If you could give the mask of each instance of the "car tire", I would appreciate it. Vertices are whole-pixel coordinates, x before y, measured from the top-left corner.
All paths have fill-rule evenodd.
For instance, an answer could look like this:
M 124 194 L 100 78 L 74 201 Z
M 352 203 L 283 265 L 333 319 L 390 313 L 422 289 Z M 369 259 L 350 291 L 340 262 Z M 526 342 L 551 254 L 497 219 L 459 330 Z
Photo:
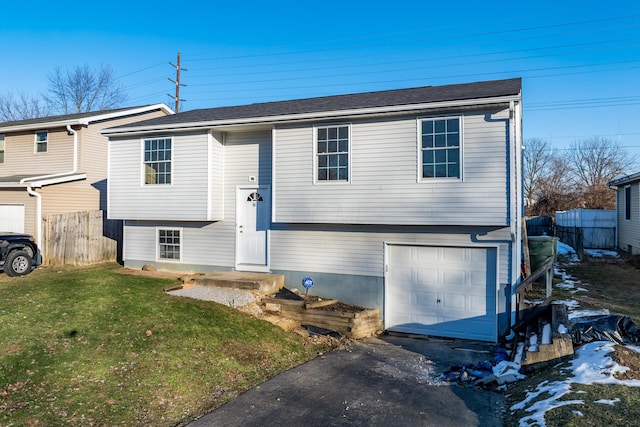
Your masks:
M 7 275 L 12 277 L 21 276 L 25 275 L 31 272 L 32 266 L 32 258 L 28 253 L 24 251 L 19 250 L 11 252 L 7 257 L 4 266 L 4 270 Z

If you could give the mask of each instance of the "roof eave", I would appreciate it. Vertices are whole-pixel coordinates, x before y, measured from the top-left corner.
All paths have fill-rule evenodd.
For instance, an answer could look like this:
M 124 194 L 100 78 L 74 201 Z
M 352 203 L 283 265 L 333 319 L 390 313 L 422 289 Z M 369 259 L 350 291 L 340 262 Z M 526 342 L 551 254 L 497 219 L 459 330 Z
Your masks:
M 97 114 L 94 116 L 88 116 L 81 118 L 62 120 L 43 121 L 42 122 L 16 125 L 4 127 L 0 126 L 0 132 L 4 133 L 35 130 L 46 128 L 55 128 L 77 125 L 81 125 L 85 126 L 92 122 L 106 120 L 130 115 L 139 114 L 159 109 L 166 112 L 169 115 L 174 114 L 173 110 L 161 103 L 146 106 L 133 108 L 109 113 Z
M 250 125 L 314 120 L 344 117 L 374 116 L 378 115 L 408 113 L 422 110 L 439 109 L 458 107 L 482 106 L 498 104 L 507 104 L 512 101 L 521 101 L 521 94 L 519 94 L 484 98 L 410 104 L 352 109 L 280 115 L 206 121 L 165 124 L 156 125 L 124 127 L 100 130 L 100 133 L 107 136 L 114 136 L 166 131 L 185 131 L 207 129 L 227 126 Z
M 12 182 L 0 182 L 0 188 L 28 188 L 26 187 L 39 188 L 49 185 L 53 185 L 76 181 L 83 180 L 87 179 L 87 173 L 77 173 L 74 174 L 46 179 L 32 181 L 28 181 L 28 177 L 22 182 L 18 181 Z
M 624 185 L 632 183 L 638 181 L 640 181 L 640 172 L 637 173 L 618 178 L 613 180 L 608 183 L 608 186 L 612 186 L 617 187 L 621 185 Z

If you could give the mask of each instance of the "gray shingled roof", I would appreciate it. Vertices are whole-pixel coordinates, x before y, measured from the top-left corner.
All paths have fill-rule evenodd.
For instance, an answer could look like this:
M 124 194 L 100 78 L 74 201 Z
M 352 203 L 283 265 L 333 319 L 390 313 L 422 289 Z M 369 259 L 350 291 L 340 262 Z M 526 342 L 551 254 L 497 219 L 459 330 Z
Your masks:
M 521 90 L 521 78 L 510 79 L 441 86 L 429 86 L 413 88 L 331 96 L 234 106 L 192 110 L 176 114 L 111 128 L 112 129 L 176 124 L 206 122 L 223 120 L 278 116 L 296 114 L 315 113 L 355 109 L 405 105 L 434 102 L 475 99 L 515 95 L 519 94 Z
M 120 112 L 125 112 L 129 110 L 146 107 L 149 105 L 143 105 L 145 106 L 130 107 L 108 110 L 97 111 L 62 115 L 50 116 L 39 118 L 2 122 L 0 122 L 0 127 L 4 127 L 28 125 L 42 123 L 56 122 L 72 120 L 76 120 L 84 118 Z

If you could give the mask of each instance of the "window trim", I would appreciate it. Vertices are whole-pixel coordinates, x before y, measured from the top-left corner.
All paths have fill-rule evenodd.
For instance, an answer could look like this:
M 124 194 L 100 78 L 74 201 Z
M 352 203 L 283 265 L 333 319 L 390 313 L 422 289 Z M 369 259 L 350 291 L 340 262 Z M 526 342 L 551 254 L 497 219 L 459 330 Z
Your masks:
M 140 151 L 141 149 L 141 186 L 149 188 L 159 187 L 172 186 L 174 181 L 174 172 L 173 168 L 174 164 L 174 140 L 173 136 L 155 136 L 153 137 L 145 137 L 141 138 Z M 171 181 L 168 183 L 146 183 L 146 175 L 145 168 L 147 163 L 145 161 L 145 143 L 150 140 L 171 140 L 171 147 L 170 154 L 171 158 L 169 162 L 171 166 L 171 170 L 170 175 Z
M 320 185 L 344 185 L 352 183 L 352 153 L 353 149 L 352 128 L 352 123 L 332 123 L 330 124 L 317 124 L 313 126 L 313 159 L 312 163 L 313 171 L 313 183 Z M 341 127 L 346 127 L 348 132 L 347 173 L 347 180 L 319 180 L 318 175 L 318 129 L 339 128 Z
M 416 172 L 417 182 L 421 183 L 430 182 L 460 182 L 464 181 L 464 170 L 463 166 L 464 162 L 464 115 L 460 114 L 456 115 L 430 116 L 417 118 L 416 123 L 416 147 L 417 165 Z M 458 161 L 459 173 L 459 177 L 423 177 L 423 165 L 422 130 L 422 123 L 425 121 L 449 120 L 452 119 L 458 119 L 459 125 L 459 157 Z
M 157 262 L 179 263 L 182 262 L 183 257 L 184 235 L 182 227 L 156 227 L 155 239 L 156 257 L 155 257 Z M 179 247 L 179 258 L 177 259 L 161 258 L 160 241 L 160 231 L 178 231 L 180 240 Z
M 632 219 L 632 186 L 628 185 L 624 187 L 625 194 L 624 192 L 625 202 L 625 221 L 631 221 Z
M 0 134 L 0 164 L 4 164 L 5 163 L 6 143 L 6 137 L 4 134 Z
M 48 140 L 49 132 L 48 130 L 44 130 L 42 131 L 36 131 L 34 135 L 34 153 L 36 154 L 40 154 L 47 153 L 48 151 Z M 38 134 L 44 134 L 42 133 L 46 134 L 46 139 L 43 141 L 38 141 Z M 44 144 L 44 151 L 38 151 L 38 145 L 40 144 Z

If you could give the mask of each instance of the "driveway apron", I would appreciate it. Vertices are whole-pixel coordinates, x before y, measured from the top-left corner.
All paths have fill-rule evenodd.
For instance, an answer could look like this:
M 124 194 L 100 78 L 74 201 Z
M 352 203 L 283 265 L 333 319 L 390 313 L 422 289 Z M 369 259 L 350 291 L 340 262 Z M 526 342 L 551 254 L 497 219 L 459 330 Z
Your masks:
M 359 341 L 344 349 L 336 349 L 271 379 L 190 424 L 189 427 L 222 426 L 263 426 L 267 425 L 296 426 L 502 426 L 503 400 L 501 395 L 490 391 L 477 390 L 439 381 L 438 376 L 452 366 L 479 362 L 491 358 L 492 345 L 461 340 L 419 339 L 387 336 Z

